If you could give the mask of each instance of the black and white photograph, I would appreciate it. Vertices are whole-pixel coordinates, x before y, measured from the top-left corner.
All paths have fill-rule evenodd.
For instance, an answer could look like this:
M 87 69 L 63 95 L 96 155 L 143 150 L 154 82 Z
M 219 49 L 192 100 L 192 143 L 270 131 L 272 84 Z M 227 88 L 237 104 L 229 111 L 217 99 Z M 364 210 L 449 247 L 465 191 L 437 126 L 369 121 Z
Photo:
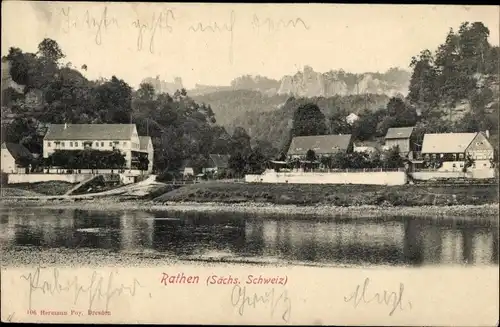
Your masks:
M 291 4 L 4 1 L 2 5 L 1 160 L 0 233 L 2 321 L 84 323 L 389 325 L 498 326 L 499 294 L 499 198 L 500 10 L 498 6 L 460 5 Z

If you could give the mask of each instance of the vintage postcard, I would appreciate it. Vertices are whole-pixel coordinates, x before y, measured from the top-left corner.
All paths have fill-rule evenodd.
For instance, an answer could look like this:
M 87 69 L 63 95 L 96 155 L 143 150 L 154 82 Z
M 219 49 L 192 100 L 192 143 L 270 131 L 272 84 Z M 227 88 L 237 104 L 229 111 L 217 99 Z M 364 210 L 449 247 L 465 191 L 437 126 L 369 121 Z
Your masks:
M 2 6 L 2 79 L 0 237 L 2 322 L 196 324 L 498 326 L 499 298 L 499 154 L 499 6 L 315 4 L 248 4 L 3 1 Z

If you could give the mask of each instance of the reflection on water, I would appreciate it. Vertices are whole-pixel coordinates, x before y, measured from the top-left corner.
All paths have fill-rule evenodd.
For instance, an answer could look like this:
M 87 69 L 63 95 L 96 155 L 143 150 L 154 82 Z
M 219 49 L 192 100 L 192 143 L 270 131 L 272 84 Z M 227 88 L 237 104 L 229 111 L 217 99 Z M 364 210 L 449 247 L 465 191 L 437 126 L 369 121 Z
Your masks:
M 498 264 L 498 226 L 493 223 L 475 223 L 453 220 L 438 220 L 415 218 L 332 220 L 321 220 L 260 217 L 232 214 L 202 214 L 198 213 L 172 214 L 165 212 L 152 213 L 137 211 L 123 213 L 80 210 L 27 209 L 19 210 L 5 208 L 0 213 L 0 243 L 2 247 L 30 246 L 43 248 L 100 249 L 115 251 L 160 252 L 175 256 L 189 256 L 210 257 L 221 252 L 227 257 L 270 258 L 294 262 L 342 263 L 357 264 L 426 265 L 443 263 Z

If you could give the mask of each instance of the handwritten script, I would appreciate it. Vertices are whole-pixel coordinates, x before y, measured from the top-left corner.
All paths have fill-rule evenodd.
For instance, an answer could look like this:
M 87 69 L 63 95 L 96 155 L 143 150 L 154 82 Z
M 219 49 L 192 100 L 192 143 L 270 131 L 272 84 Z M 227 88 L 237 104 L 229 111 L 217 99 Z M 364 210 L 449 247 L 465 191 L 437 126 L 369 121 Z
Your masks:
M 70 7 L 60 9 L 64 20 L 65 29 L 62 30 L 68 34 L 72 29 L 87 28 L 95 33 L 94 40 L 97 45 L 101 45 L 103 32 L 106 31 L 113 26 L 119 28 L 117 19 L 109 16 L 108 12 L 108 8 L 106 5 L 101 12 L 95 17 L 88 9 L 82 17 L 78 17 L 78 15 L 74 15 Z
M 97 271 L 93 271 L 89 281 L 83 282 L 78 275 L 63 281 L 57 268 L 43 270 L 39 266 L 35 271 L 25 275 L 21 275 L 20 278 L 28 282 L 29 292 L 29 309 L 32 309 L 32 303 L 33 295 L 36 293 L 52 296 L 63 293 L 72 294 L 74 305 L 78 303 L 80 299 L 85 299 L 83 294 L 87 295 L 88 309 L 91 310 L 95 302 L 101 299 L 105 299 L 105 310 L 108 310 L 111 300 L 116 297 L 124 295 L 135 296 L 138 288 L 142 287 L 137 279 L 134 278 L 130 285 L 115 285 L 114 280 L 116 273 L 110 272 L 108 276 L 101 276 Z
M 175 19 L 174 12 L 169 9 L 153 13 L 150 21 L 141 21 L 139 18 L 132 23 L 133 27 L 134 27 L 138 30 L 137 45 L 137 50 L 139 51 L 143 49 L 143 40 L 146 33 L 148 33 L 149 41 L 149 46 L 148 48 L 150 53 L 155 53 L 155 42 L 158 31 L 166 30 L 169 34 L 173 32 L 173 28 L 172 23 Z
M 233 44 L 235 36 L 236 25 L 244 23 L 243 28 L 253 27 L 253 31 L 272 33 L 292 29 L 299 29 L 308 30 L 312 27 L 299 17 L 283 19 L 262 18 L 255 14 L 245 22 L 240 17 L 238 21 L 234 10 L 230 10 L 225 18 L 214 18 L 207 16 L 194 21 L 182 21 L 174 9 L 167 7 L 124 23 L 119 21 L 117 17 L 113 15 L 107 6 L 95 12 L 87 10 L 83 16 L 78 16 L 69 6 L 59 10 L 63 20 L 63 32 L 68 33 L 75 29 L 86 29 L 94 32 L 94 40 L 96 45 L 102 45 L 104 33 L 114 28 L 120 29 L 127 26 L 132 26 L 137 33 L 136 44 L 137 51 L 145 50 L 152 54 L 157 53 L 156 45 L 161 42 L 168 42 L 167 35 L 177 32 L 225 34 L 228 38 L 229 46 L 229 61 L 233 61 Z M 206 11 L 208 16 L 210 11 Z
M 291 300 L 288 296 L 288 292 L 286 290 L 280 293 L 273 288 L 265 292 L 259 294 L 255 292 L 247 292 L 246 286 L 235 285 L 232 290 L 231 295 L 231 304 L 236 308 L 239 315 L 243 316 L 247 307 L 255 309 L 260 306 L 268 309 L 271 317 L 273 317 L 278 310 L 281 314 L 281 319 L 286 322 L 290 321 L 291 309 Z
M 344 297 L 345 302 L 352 302 L 356 309 L 361 303 L 366 304 L 375 303 L 388 306 L 391 308 L 388 316 L 392 316 L 396 309 L 404 310 L 403 302 L 404 285 L 400 283 L 398 292 L 390 292 L 386 290 L 382 292 L 370 292 L 369 289 L 370 279 L 367 277 L 362 285 L 357 285 L 356 290 L 352 293 L 350 297 Z M 412 306 L 410 301 L 407 301 L 408 307 L 411 311 Z

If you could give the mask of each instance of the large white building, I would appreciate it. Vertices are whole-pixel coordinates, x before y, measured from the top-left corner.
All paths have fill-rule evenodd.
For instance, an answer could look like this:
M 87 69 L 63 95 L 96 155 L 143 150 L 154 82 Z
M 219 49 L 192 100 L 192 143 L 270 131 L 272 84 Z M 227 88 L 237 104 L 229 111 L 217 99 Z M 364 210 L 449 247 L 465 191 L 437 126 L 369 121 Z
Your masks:
M 149 161 L 148 172 L 152 172 L 153 158 L 153 145 L 149 136 L 139 136 L 135 124 L 51 124 L 48 129 L 43 142 L 43 156 L 46 158 L 57 150 L 75 150 L 92 149 L 106 151 L 118 150 L 125 155 L 125 168 L 133 169 L 138 160 L 138 156 L 146 153 Z

